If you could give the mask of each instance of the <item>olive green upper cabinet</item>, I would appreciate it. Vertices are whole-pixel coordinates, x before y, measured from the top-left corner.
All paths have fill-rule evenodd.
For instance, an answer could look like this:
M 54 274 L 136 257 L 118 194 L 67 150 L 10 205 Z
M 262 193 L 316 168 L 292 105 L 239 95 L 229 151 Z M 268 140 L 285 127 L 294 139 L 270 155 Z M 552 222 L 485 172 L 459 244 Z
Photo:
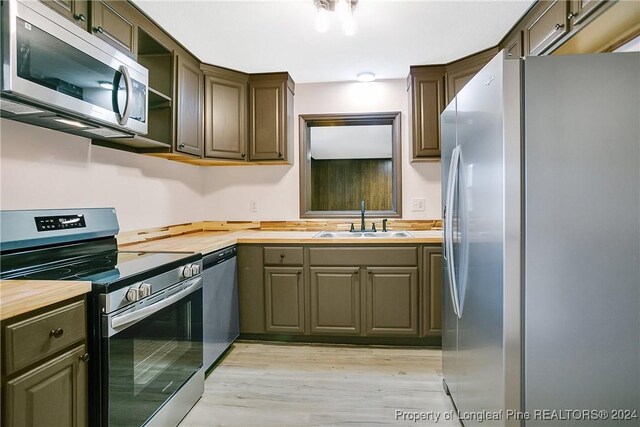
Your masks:
M 248 75 L 243 73 L 203 64 L 205 90 L 204 117 L 204 157 L 246 160 L 247 156 L 247 95 Z
M 89 22 L 89 14 L 88 12 L 89 6 L 86 0 L 39 0 L 43 3 L 70 21 L 74 23 L 83 29 L 87 31 Z
M 584 23 L 586 18 L 590 16 L 598 7 L 605 3 L 606 0 L 570 0 L 570 10 L 567 16 L 571 23 L 574 27 L 580 25 Z
M 288 73 L 252 74 L 249 79 L 249 158 L 253 161 L 278 161 L 291 162 L 293 158 L 293 98 L 295 90 L 295 85 Z
M 543 54 L 550 49 L 553 44 L 569 32 L 568 23 L 568 2 L 563 0 L 556 0 L 554 1 L 543 1 L 538 3 L 532 12 L 524 27 L 525 34 L 524 35 L 525 44 L 524 55 L 538 55 Z
M 498 53 L 498 48 L 494 47 L 483 51 L 455 62 L 451 63 L 446 66 L 447 85 L 447 105 L 456 95 L 473 77 L 485 65 Z
M 92 33 L 118 49 L 126 53 L 131 56 L 135 56 L 137 37 L 137 27 L 135 23 L 138 13 L 128 2 L 120 1 L 112 1 L 94 0 L 90 2 L 91 6 L 91 24 L 90 29 Z
M 445 66 L 411 66 L 408 89 L 410 98 L 409 104 L 412 129 L 411 135 L 412 139 L 412 154 L 413 160 L 440 159 L 440 115 L 445 106 Z
M 176 118 L 176 130 L 175 147 L 176 151 L 201 157 L 203 140 L 203 122 L 202 118 L 203 96 L 203 75 L 200 69 L 199 63 L 183 55 L 177 57 L 177 78 L 176 97 L 177 101 Z

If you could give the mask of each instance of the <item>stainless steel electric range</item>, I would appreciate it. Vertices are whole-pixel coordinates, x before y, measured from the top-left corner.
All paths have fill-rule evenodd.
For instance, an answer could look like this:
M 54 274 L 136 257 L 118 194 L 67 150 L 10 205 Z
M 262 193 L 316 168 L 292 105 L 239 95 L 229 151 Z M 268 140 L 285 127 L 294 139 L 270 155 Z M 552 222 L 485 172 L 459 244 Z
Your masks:
M 200 253 L 153 253 L 118 251 L 116 237 L 119 229 L 115 210 L 110 208 L 86 209 L 0 211 L 0 279 L 84 280 L 92 282 L 92 291 L 88 296 L 89 366 L 89 425 L 116 426 L 160 425 L 175 426 L 199 399 L 204 389 L 202 342 L 202 262 Z

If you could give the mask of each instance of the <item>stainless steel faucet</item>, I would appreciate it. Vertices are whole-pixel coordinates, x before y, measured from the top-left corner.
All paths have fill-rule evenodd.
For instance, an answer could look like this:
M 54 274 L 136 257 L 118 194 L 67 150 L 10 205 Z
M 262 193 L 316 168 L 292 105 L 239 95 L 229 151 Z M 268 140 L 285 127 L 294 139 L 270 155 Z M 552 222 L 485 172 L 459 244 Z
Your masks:
M 361 200 L 360 208 L 361 214 L 361 231 L 365 231 L 366 228 L 365 223 L 365 201 L 363 200 Z

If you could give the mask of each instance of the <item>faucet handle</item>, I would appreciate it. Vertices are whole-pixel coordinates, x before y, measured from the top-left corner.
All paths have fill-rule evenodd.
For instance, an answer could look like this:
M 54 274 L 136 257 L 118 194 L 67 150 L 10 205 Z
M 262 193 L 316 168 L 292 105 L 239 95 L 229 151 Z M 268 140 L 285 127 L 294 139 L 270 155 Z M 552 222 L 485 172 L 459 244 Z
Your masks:
M 372 222 L 372 231 L 376 232 L 377 231 L 376 229 L 375 222 Z
M 354 225 L 355 224 L 351 223 L 350 228 L 350 232 L 354 232 L 355 230 Z
M 387 232 L 387 223 L 388 219 L 384 218 L 382 221 L 383 230 L 381 231 L 386 232 Z

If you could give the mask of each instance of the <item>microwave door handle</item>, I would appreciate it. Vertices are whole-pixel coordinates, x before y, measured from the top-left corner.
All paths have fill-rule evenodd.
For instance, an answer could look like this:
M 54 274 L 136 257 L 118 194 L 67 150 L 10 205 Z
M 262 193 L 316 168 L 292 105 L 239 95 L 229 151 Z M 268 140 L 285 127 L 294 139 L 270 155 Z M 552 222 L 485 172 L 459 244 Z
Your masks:
M 141 309 L 133 312 L 115 316 L 110 321 L 108 337 L 109 337 L 127 328 L 140 320 L 153 314 L 169 306 L 192 293 L 196 291 L 202 287 L 202 277 L 198 277 L 191 285 L 180 291 L 162 300 Z
M 119 85 L 114 84 L 114 99 L 114 111 L 116 112 L 118 123 L 123 126 L 127 123 L 130 116 L 130 112 L 132 103 L 132 94 L 133 90 L 132 85 L 132 80 L 129 74 L 128 69 L 126 66 L 123 65 L 119 67 L 119 71 L 122 75 L 124 79 L 125 83 L 126 98 L 125 102 L 124 111 L 121 116 L 119 113 L 119 107 L 118 102 L 117 93 L 119 89 Z

